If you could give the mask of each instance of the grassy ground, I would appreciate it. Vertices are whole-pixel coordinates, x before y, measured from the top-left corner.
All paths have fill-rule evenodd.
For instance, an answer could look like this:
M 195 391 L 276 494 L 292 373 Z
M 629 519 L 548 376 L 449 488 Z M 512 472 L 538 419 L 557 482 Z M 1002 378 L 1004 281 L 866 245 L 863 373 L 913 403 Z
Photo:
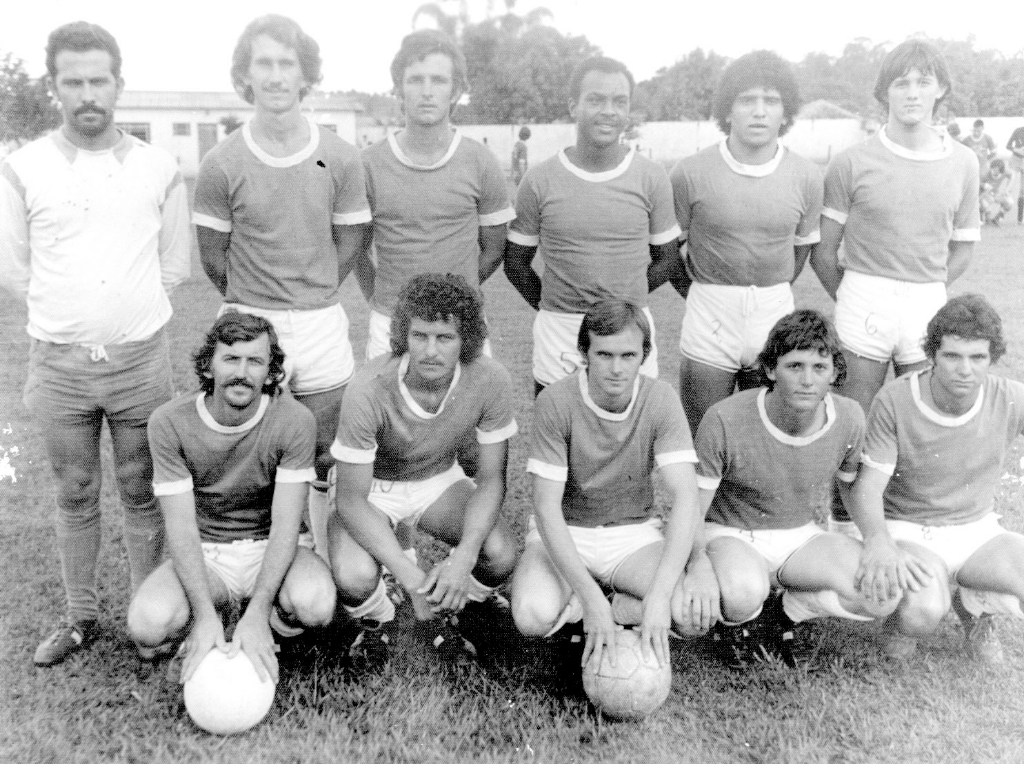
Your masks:
M 907 665 L 890 663 L 879 656 L 872 627 L 835 621 L 815 622 L 800 627 L 797 644 L 804 658 L 796 671 L 766 665 L 736 676 L 710 661 L 705 641 L 673 643 L 674 687 L 666 706 L 644 723 L 608 723 L 559 682 L 549 650 L 518 638 L 508 623 L 492 624 L 489 656 L 480 665 L 446 673 L 431 665 L 417 638 L 403 632 L 384 673 L 356 678 L 342 669 L 339 657 L 347 635 L 324 634 L 319 642 L 297 646 L 282 653 L 282 679 L 269 718 L 250 733 L 225 740 L 204 735 L 191 725 L 182 705 L 180 688 L 165 679 L 163 669 L 139 662 L 124 634 L 127 569 L 120 543 L 119 512 L 108 467 L 104 489 L 105 541 L 101 564 L 102 634 L 92 649 L 57 667 L 38 671 L 30 664 L 34 647 L 62 614 L 63 597 L 53 536 L 52 478 L 42 441 L 21 403 L 27 355 L 24 308 L 3 295 L 0 306 L 0 472 L 0 536 L 0 558 L 5 580 L 0 595 L 0 760 L 15 762 L 173 761 L 278 762 L 557 762 L 899 762 L 1022 761 L 1024 748 L 1024 628 L 1005 622 L 1002 632 L 1009 662 L 997 673 L 965 660 L 952 617 Z M 523 435 L 514 441 L 505 514 L 520 532 L 529 506 L 524 456 L 530 427 L 529 310 L 499 273 L 485 288 L 496 350 L 518 383 L 516 404 Z M 980 291 L 994 301 L 1004 318 L 1011 349 L 998 372 L 1024 380 L 1024 292 L 1019 274 L 1024 257 L 1024 228 L 987 229 L 973 268 L 953 292 Z M 187 356 L 215 314 L 218 300 L 196 264 L 193 278 L 176 293 L 171 332 L 179 391 L 194 387 Z M 683 302 L 665 286 L 653 298 L 664 378 L 674 381 L 678 364 L 676 347 Z M 1007 526 L 1024 530 L 1024 491 L 1018 442 L 997 500 Z M 366 307 L 350 282 L 345 295 L 358 354 L 365 336 Z M 798 281 L 798 303 L 831 311 L 831 303 L 808 272 Z

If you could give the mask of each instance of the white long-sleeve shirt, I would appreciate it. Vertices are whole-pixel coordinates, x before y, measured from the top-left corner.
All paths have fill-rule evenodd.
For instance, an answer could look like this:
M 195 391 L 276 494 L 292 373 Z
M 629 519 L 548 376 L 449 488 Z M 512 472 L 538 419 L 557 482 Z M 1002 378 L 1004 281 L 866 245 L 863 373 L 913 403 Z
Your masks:
M 0 286 L 27 300 L 30 337 L 61 344 L 112 345 L 144 339 L 162 327 L 172 314 L 168 293 L 190 275 L 190 239 L 187 191 L 174 159 L 165 152 L 125 134 L 109 151 L 86 151 L 75 146 L 58 130 L 23 147 L 0 164 Z

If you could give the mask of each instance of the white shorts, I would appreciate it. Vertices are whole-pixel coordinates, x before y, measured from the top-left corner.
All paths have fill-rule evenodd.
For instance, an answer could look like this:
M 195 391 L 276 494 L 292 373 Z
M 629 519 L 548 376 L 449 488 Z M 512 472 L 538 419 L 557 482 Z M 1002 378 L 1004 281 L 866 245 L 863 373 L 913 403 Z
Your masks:
M 338 304 L 315 310 L 272 310 L 231 303 L 222 306 L 218 316 L 230 309 L 263 317 L 272 323 L 278 335 L 280 345 L 286 354 L 285 364 L 286 382 L 295 395 L 307 395 L 332 390 L 347 384 L 355 369 L 354 355 L 349 339 L 349 321 L 343 307 Z
M 373 479 L 368 499 L 371 505 L 383 512 L 395 527 L 401 522 L 415 529 L 423 514 L 453 485 L 464 480 L 474 482 L 465 475 L 461 466 L 456 462 L 451 468 L 433 477 L 417 481 L 386 481 Z
M 247 599 L 252 596 L 257 578 L 262 566 L 263 560 L 269 540 L 242 539 L 230 542 L 205 542 L 201 544 L 204 560 L 208 569 L 214 573 L 224 584 L 232 601 L 239 602 Z M 313 549 L 314 545 L 312 535 L 308 533 L 299 534 L 298 546 Z
M 790 557 L 814 538 L 826 532 L 814 523 L 790 529 L 774 529 L 750 530 L 731 527 L 711 522 L 705 522 L 704 526 L 706 543 L 710 544 L 714 539 L 722 537 L 736 538 L 752 546 L 757 553 L 764 558 L 768 565 L 769 575 L 777 577 L 778 573 Z
M 908 521 L 886 519 L 886 525 L 891 536 L 894 540 L 914 543 L 927 549 L 942 559 L 948 569 L 951 583 L 955 583 L 955 576 L 964 563 L 982 546 L 995 537 L 1009 532 L 998 523 L 1000 515 L 993 512 L 976 521 L 964 524 L 943 526 L 925 525 Z
M 535 380 L 542 385 L 546 386 L 572 374 L 582 367 L 583 361 L 577 348 L 579 331 L 585 315 L 539 310 L 533 325 L 533 375 Z M 639 372 L 655 379 L 658 375 L 657 350 L 655 338 L 655 324 L 649 308 L 645 307 L 643 311 L 647 318 L 651 329 L 651 351 Z
M 794 310 L 794 299 L 790 284 L 785 282 L 768 287 L 711 285 L 695 282 L 690 289 L 682 322 L 679 349 L 684 356 L 695 361 L 730 372 L 753 368 L 771 330 L 778 320 Z
M 919 283 L 902 281 L 846 270 L 838 290 L 835 317 L 835 325 L 843 346 L 857 355 L 886 364 L 891 359 L 903 366 L 919 363 L 926 359 L 922 344 L 929 321 L 946 302 L 946 285 L 941 282 Z
M 380 355 L 392 352 L 390 343 L 392 318 L 372 309 L 371 309 L 368 322 L 368 336 L 366 346 L 366 360 L 370 360 Z M 490 340 L 486 339 L 482 348 L 482 354 L 488 357 L 493 357 Z
M 569 525 L 568 529 L 578 554 L 592 576 L 601 583 L 610 585 L 616 571 L 625 560 L 638 551 L 650 545 L 665 540 L 661 529 L 665 523 L 659 518 L 651 518 L 645 522 L 615 526 L 601 526 L 593 528 Z M 529 520 L 525 542 L 526 546 L 544 544 L 532 515 Z

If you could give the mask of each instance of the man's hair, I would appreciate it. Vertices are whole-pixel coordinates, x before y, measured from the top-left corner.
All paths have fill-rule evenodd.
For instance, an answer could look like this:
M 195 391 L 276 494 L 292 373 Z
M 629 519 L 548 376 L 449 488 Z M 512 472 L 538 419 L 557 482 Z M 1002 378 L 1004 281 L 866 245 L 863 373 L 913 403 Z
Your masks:
M 408 352 L 408 337 L 413 317 L 427 322 L 450 321 L 455 324 L 462 342 L 459 360 L 463 363 L 472 362 L 480 356 L 487 333 L 480 299 L 462 275 L 427 273 L 415 276 L 407 282 L 400 292 L 392 320 L 390 344 L 394 356 L 400 356 Z
M 883 60 L 874 89 L 874 95 L 877 101 L 888 108 L 888 89 L 895 80 L 908 74 L 911 69 L 916 68 L 923 74 L 932 74 L 945 89 L 944 94 L 935 101 L 935 108 L 952 93 L 952 83 L 947 62 L 938 49 L 929 42 L 915 39 L 903 42 L 890 51 Z
M 592 306 L 585 315 L 578 334 L 577 346 L 582 356 L 586 357 L 591 345 L 591 335 L 602 337 L 616 335 L 633 325 L 640 330 L 643 340 L 643 351 L 642 360 L 645 362 L 651 350 L 651 330 L 647 317 L 639 306 L 631 302 L 619 299 L 604 299 Z
M 991 161 L 990 166 L 990 171 L 997 170 L 1001 173 L 1005 172 L 1006 166 L 1004 160 L 998 158 Z
M 423 60 L 430 55 L 437 53 L 447 56 L 452 62 L 453 93 L 465 93 L 468 89 L 467 63 L 464 54 L 451 37 L 438 30 L 425 29 L 416 31 L 403 38 L 401 45 L 391 64 L 390 73 L 396 93 L 401 94 L 406 69 L 412 64 Z
M 781 357 L 793 351 L 813 350 L 823 355 L 831 356 L 836 375 L 833 384 L 841 387 L 846 377 L 847 369 L 838 335 L 833 325 L 827 318 L 817 311 L 809 309 L 801 309 L 784 316 L 773 327 L 757 360 L 763 383 L 773 389 L 774 383 L 768 376 L 768 372 L 775 370 Z
M 591 71 L 596 71 L 608 74 L 621 74 L 625 76 L 628 82 L 629 92 L 631 98 L 635 87 L 635 79 L 627 67 L 620 61 L 604 56 L 594 56 L 584 60 L 577 65 L 571 74 L 568 91 L 569 99 L 574 102 L 578 102 L 581 96 L 583 78 Z
M 947 125 L 947 131 L 949 135 L 955 138 L 959 137 L 961 134 L 961 128 L 957 122 L 953 121 Z
M 114 37 L 101 26 L 83 21 L 76 21 L 61 26 L 51 32 L 48 38 L 46 50 L 46 66 L 50 77 L 55 79 L 57 75 L 56 59 L 58 54 L 63 51 L 83 52 L 91 50 L 105 50 L 111 57 L 111 72 L 116 77 L 120 77 L 122 62 L 120 49 Z
M 978 128 L 978 127 L 982 127 L 983 128 L 985 124 L 983 120 L 981 119 L 976 119 L 973 123 L 973 127 Z
M 250 103 L 255 102 L 251 87 L 245 84 L 244 79 L 250 68 L 252 56 L 252 44 L 258 35 L 266 35 L 283 45 L 295 50 L 307 86 L 301 89 L 299 98 L 304 98 L 312 88 L 322 80 L 320 49 L 316 41 L 302 30 L 298 23 L 287 17 L 275 14 L 269 14 L 260 17 L 249 23 L 242 33 L 237 43 L 232 56 L 231 79 L 235 88 L 241 90 L 245 100 Z
M 524 126 L 519 129 L 518 135 L 519 139 L 524 141 L 529 139 L 531 137 L 532 133 L 529 127 Z
M 985 340 L 989 342 L 989 351 L 992 362 L 998 361 L 1006 352 L 1006 343 L 1003 336 L 1001 318 L 989 302 L 979 294 L 965 294 L 950 299 L 935 315 L 928 323 L 923 348 L 928 358 L 934 361 L 944 336 L 951 336 L 966 340 Z
M 713 115 L 720 130 L 728 136 L 730 129 L 728 122 L 734 103 L 740 94 L 752 88 L 758 87 L 777 90 L 782 98 L 784 118 L 778 134 L 783 136 L 792 125 L 801 106 L 798 84 L 791 65 L 774 52 L 766 50 L 757 50 L 743 56 L 727 66 L 720 77 L 714 93 Z
M 230 346 L 238 342 L 249 342 L 265 334 L 269 337 L 270 353 L 268 377 L 263 386 L 262 393 L 272 396 L 276 394 L 279 385 L 285 377 L 284 363 L 285 355 L 279 344 L 278 336 L 272 324 L 264 318 L 230 309 L 217 319 L 205 336 L 203 343 L 193 354 L 194 369 L 199 379 L 201 389 L 207 394 L 212 394 L 215 386 L 211 367 L 216 348 L 219 343 Z

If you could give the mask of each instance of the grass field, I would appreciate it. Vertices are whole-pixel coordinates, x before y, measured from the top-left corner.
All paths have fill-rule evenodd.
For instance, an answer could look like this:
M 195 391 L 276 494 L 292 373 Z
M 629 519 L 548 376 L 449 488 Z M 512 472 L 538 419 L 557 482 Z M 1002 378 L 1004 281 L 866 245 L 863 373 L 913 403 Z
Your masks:
M 343 670 L 339 656 L 348 634 L 285 650 L 276 701 L 266 721 L 247 734 L 222 740 L 197 731 L 183 709 L 180 687 L 166 681 L 163 669 L 139 661 L 124 633 L 128 571 L 120 544 L 120 519 L 108 460 L 104 488 L 104 553 L 101 561 L 102 635 L 91 649 L 50 670 L 32 667 L 32 652 L 63 612 L 63 595 L 54 543 L 52 478 L 42 442 L 21 401 L 27 354 L 24 308 L 3 294 L 0 299 L 0 460 L 0 516 L 0 762 L 39 762 L 463 762 L 1021 762 L 1024 756 L 1024 624 L 1004 622 L 1001 632 L 1009 663 L 996 673 L 965 659 L 952 616 L 906 665 L 881 658 L 872 627 L 830 620 L 801 625 L 797 638 L 802 663 L 795 671 L 768 664 L 734 675 L 711 660 L 705 641 L 673 642 L 674 686 L 666 706 L 643 723 L 609 723 L 558 682 L 547 647 L 519 639 L 509 623 L 495 624 L 487 658 L 477 665 L 446 673 L 429 664 L 424 647 L 413 637 L 403 633 L 387 668 L 378 675 L 356 677 Z M 532 395 L 529 361 L 530 311 L 499 273 L 485 288 L 496 354 L 509 367 L 517 384 L 516 405 L 522 432 L 513 445 L 505 512 L 520 534 L 529 508 L 525 463 Z M 996 371 L 1024 381 L 1024 227 L 986 229 L 973 266 L 952 292 L 979 291 L 990 298 L 1003 315 L 1011 349 Z M 179 392 L 195 387 L 187 357 L 214 316 L 219 300 L 196 263 L 193 277 L 174 294 L 175 315 L 170 325 Z M 666 285 L 653 296 L 664 379 L 676 381 L 679 323 L 684 304 Z M 1024 490 L 1018 442 L 997 499 L 1007 526 L 1024 531 Z M 344 292 L 357 354 L 362 354 L 367 308 L 350 279 Z M 831 303 L 808 271 L 797 283 L 798 303 L 831 311 Z

